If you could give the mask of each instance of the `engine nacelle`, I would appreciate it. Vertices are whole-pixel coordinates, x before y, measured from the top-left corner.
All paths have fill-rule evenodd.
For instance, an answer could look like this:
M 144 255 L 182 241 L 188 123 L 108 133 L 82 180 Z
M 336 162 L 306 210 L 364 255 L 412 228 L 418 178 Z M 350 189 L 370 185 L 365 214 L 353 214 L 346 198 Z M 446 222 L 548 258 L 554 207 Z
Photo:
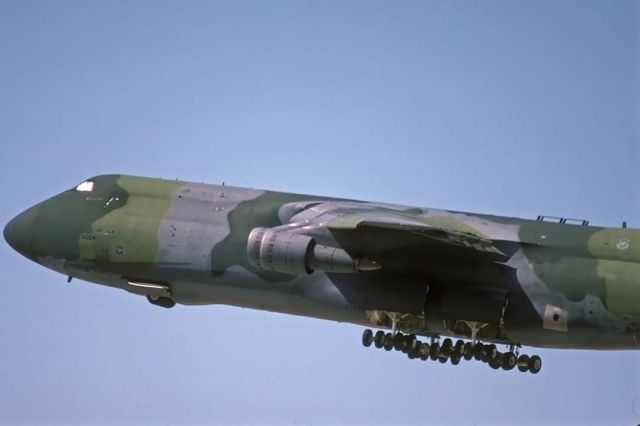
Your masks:
M 252 229 L 247 242 L 247 254 L 250 265 L 271 271 L 292 274 L 298 274 L 303 273 L 310 274 L 315 270 L 338 273 L 350 273 L 380 269 L 379 265 L 373 261 L 366 258 L 354 259 L 343 249 L 316 244 L 314 238 L 306 235 L 284 230 L 277 230 L 261 227 Z
M 247 255 L 250 264 L 257 267 L 272 271 L 293 274 L 305 273 L 309 274 L 314 271 L 310 266 L 309 259 L 315 243 L 312 237 L 307 236 L 286 231 L 279 231 L 268 228 L 261 227 L 252 229 L 247 242 Z

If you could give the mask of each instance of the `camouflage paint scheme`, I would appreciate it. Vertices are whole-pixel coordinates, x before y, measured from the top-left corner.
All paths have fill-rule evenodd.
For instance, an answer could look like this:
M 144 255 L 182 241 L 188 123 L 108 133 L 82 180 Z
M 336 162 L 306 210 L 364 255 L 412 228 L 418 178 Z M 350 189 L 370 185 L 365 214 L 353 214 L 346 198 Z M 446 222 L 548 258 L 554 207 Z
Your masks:
M 391 327 L 391 318 L 397 318 L 400 330 L 426 336 L 471 337 L 471 325 L 481 325 L 479 337 L 485 341 L 543 347 L 609 349 L 640 348 L 640 230 L 566 224 L 240 188 L 119 175 L 100 175 L 87 181 L 94 183 L 91 191 L 67 190 L 21 213 L 7 225 L 3 234 L 11 246 L 31 260 L 71 277 L 132 291 L 131 281 L 168 287 L 168 298 L 183 305 L 226 304 L 385 328 Z M 353 258 L 378 265 L 376 270 L 333 272 L 329 269 L 297 274 L 268 270 L 249 262 L 247 252 L 249 233 L 260 226 L 312 237 L 315 243 L 339 249 Z M 132 292 L 145 295 L 139 288 Z

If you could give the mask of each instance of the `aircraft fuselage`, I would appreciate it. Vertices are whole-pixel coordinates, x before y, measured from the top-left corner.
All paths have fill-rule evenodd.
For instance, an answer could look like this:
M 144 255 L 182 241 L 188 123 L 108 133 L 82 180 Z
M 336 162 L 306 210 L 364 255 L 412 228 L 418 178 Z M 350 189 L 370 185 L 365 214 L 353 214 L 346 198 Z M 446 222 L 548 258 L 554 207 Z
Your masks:
M 224 304 L 346 322 L 386 329 L 392 328 L 425 336 L 471 337 L 474 327 L 478 337 L 489 342 L 556 348 L 640 349 L 640 230 L 576 225 L 394 205 L 213 185 L 118 175 L 102 175 L 63 192 L 21 213 L 8 224 L 3 234 L 10 245 L 26 257 L 66 276 L 123 289 L 148 297 L 153 302 L 190 305 Z M 251 241 L 250 233 L 259 227 L 289 233 L 289 228 L 315 248 L 315 257 L 300 259 L 304 272 L 288 273 L 292 265 L 270 266 L 251 259 L 251 244 L 267 243 L 267 239 Z M 378 224 L 362 226 L 373 217 L 382 217 Z M 402 227 L 387 218 L 401 216 Z M 286 242 L 285 250 L 294 250 L 296 242 Z

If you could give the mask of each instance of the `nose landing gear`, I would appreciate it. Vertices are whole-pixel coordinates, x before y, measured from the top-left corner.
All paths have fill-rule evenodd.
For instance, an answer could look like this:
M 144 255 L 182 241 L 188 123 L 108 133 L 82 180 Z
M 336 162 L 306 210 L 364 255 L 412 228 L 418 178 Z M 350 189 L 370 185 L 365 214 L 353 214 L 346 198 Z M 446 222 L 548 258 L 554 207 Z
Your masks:
M 501 353 L 494 344 L 484 344 L 480 342 L 475 343 L 458 340 L 454 343 L 450 338 L 446 338 L 440 343 L 438 337 L 432 337 L 430 343 L 421 342 L 412 334 L 406 335 L 400 332 L 388 333 L 379 330 L 374 334 L 372 330 L 365 329 L 362 336 L 362 342 L 365 347 L 369 347 L 373 344 L 377 348 L 383 348 L 388 351 L 394 350 L 404 352 L 409 359 L 416 359 L 438 361 L 444 364 L 449 360 L 452 365 L 458 365 L 462 359 L 467 360 L 475 359 L 486 363 L 492 368 L 508 371 L 517 367 L 520 372 L 529 372 L 536 375 L 541 370 L 542 362 L 539 356 L 519 355 L 512 344 L 507 352 Z
M 170 298 L 169 297 L 153 296 L 147 296 L 147 299 L 151 304 L 163 307 L 164 308 L 170 308 L 174 307 L 176 303 Z

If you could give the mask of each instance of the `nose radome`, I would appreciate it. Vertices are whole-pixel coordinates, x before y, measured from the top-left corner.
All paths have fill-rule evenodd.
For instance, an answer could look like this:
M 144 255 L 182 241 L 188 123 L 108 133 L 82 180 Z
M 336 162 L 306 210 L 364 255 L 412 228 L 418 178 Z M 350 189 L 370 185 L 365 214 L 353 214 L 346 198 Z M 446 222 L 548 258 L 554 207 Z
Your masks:
M 31 208 L 13 218 L 5 227 L 3 233 L 5 239 L 10 246 L 24 256 L 31 258 L 32 256 L 32 233 L 33 235 L 32 225 L 37 214 L 36 209 Z

